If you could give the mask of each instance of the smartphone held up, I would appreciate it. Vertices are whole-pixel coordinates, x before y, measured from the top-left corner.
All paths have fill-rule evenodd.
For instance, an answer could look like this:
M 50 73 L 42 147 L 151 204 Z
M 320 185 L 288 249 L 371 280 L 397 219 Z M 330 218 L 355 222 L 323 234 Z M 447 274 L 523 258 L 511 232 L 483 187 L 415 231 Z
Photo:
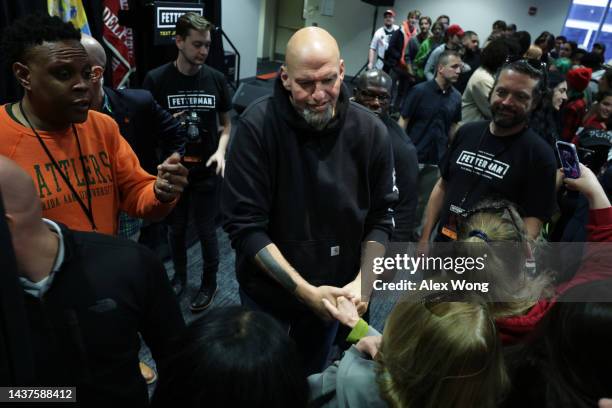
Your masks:
M 576 148 L 574 144 L 561 141 L 557 141 L 556 146 L 563 170 L 566 177 L 576 179 L 580 177 L 580 164 Z

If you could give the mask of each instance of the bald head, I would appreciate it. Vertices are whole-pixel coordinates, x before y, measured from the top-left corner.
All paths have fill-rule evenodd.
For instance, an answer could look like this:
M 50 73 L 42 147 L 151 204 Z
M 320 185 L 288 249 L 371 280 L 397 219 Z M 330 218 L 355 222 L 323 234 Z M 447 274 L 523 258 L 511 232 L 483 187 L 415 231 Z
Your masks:
M 2 193 L 6 214 L 12 218 L 15 224 L 17 230 L 33 225 L 37 225 L 41 223 L 42 211 L 40 201 L 32 178 L 21 168 L 13 161 L 4 156 L 0 156 L 0 190 Z
M 90 35 L 82 34 L 81 39 L 81 43 L 85 49 L 89 57 L 89 61 L 93 67 L 92 72 L 95 76 L 99 75 L 98 79 L 92 80 L 92 85 L 90 88 L 90 92 L 91 102 L 90 109 L 98 111 L 101 111 L 104 101 L 103 80 L 102 76 L 106 65 L 106 54 L 104 49 L 98 41 Z M 102 67 L 101 69 L 97 67 Z
M 42 211 L 39 199 L 31 177 L 13 161 L 6 157 L 0 155 L 0 189 L 4 206 L 9 223 L 10 232 L 13 238 L 13 246 L 17 249 L 23 241 L 31 240 L 35 232 L 39 230 L 42 223 Z
M 81 43 L 86 50 L 93 65 L 104 67 L 106 66 L 106 53 L 104 49 L 101 45 L 96 39 L 91 36 L 86 34 L 81 34 Z
M 307 27 L 299 30 L 292 36 L 287 44 L 285 62 L 286 67 L 290 71 L 305 62 L 314 59 L 322 61 L 327 61 L 336 64 L 340 64 L 340 56 L 338 44 L 334 38 L 325 30 L 318 27 Z
M 392 80 L 390 76 L 381 70 L 375 69 L 363 72 L 357 79 L 357 85 L 354 91 L 354 101 L 366 107 L 379 116 L 388 115 L 389 102 L 391 98 Z
M 316 130 L 322 130 L 328 125 L 335 114 L 336 103 L 339 97 L 344 76 L 344 62 L 340 59 L 338 46 L 334 38 L 325 30 L 315 27 L 308 27 L 298 31 L 292 36 L 287 45 L 285 63 L 281 68 L 280 78 L 283 86 L 290 94 L 289 100 L 299 115 L 303 117 L 306 122 Z
M 58 252 L 59 242 L 57 235 L 50 230 L 42 219 L 42 209 L 40 200 L 32 178 L 13 161 L 4 156 L 0 155 L 0 189 L 6 213 L 6 218 L 9 228 L 19 274 L 34 282 L 38 282 L 48 276 L 54 263 Z
M 386 89 L 389 94 L 391 93 L 392 85 L 392 80 L 390 76 L 383 71 L 378 69 L 373 69 L 366 71 L 362 72 L 357 79 L 357 89 L 361 91 L 366 90 L 371 87 L 376 87 Z

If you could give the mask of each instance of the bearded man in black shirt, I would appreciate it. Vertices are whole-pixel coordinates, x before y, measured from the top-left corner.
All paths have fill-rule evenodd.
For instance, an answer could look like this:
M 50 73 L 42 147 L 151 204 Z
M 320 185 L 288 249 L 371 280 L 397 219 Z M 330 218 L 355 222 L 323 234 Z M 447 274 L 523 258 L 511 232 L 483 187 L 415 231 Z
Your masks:
M 550 218 L 554 209 L 556 161 L 552 149 L 536 134 L 528 128 L 528 119 L 540 96 L 543 77 L 541 71 L 531 66 L 528 62 L 522 60 L 504 65 L 496 79 L 490 101 L 493 120 L 469 123 L 461 127 L 441 163 L 441 175 L 430 196 L 426 210 L 421 246 L 428 242 L 438 220 L 438 240 L 456 239 L 456 218 L 485 198 L 503 198 L 516 203 L 520 210 L 529 237 L 534 239 L 539 235 L 542 224 Z

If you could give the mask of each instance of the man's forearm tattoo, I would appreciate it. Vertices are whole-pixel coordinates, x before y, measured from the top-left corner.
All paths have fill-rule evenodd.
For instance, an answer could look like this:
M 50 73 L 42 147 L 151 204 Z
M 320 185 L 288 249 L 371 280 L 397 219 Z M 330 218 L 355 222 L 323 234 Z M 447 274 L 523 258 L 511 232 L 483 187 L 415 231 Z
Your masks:
M 279 263 L 270 252 L 267 248 L 263 248 L 256 256 L 256 258 L 260 264 L 268 273 L 271 276 L 281 284 L 284 288 L 292 293 L 297 289 L 297 285 L 291 277 Z

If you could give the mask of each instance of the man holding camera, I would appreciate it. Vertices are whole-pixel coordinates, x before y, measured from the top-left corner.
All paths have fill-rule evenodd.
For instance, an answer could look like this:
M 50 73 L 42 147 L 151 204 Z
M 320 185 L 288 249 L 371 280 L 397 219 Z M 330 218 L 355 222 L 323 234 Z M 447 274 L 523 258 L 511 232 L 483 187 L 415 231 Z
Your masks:
M 203 267 L 202 285 L 189 306 L 194 312 L 203 310 L 210 305 L 217 290 L 216 277 L 219 261 L 219 254 L 215 222 L 219 176 L 223 177 L 225 165 L 225 153 L 229 139 L 231 126 L 229 114 L 231 102 L 227 85 L 224 75 L 204 64 L 210 49 L 212 24 L 196 13 L 187 13 L 179 18 L 176 25 L 176 45 L 178 49 L 177 59 L 151 71 L 146 75 L 143 86 L 152 93 L 157 102 L 179 119 L 186 128 L 187 139 L 183 164 L 189 168 L 189 186 L 168 218 L 169 240 L 175 271 L 172 284 L 177 296 L 183 291 L 187 279 L 185 234 L 191 204 L 194 211 L 194 221 L 202 247 Z

